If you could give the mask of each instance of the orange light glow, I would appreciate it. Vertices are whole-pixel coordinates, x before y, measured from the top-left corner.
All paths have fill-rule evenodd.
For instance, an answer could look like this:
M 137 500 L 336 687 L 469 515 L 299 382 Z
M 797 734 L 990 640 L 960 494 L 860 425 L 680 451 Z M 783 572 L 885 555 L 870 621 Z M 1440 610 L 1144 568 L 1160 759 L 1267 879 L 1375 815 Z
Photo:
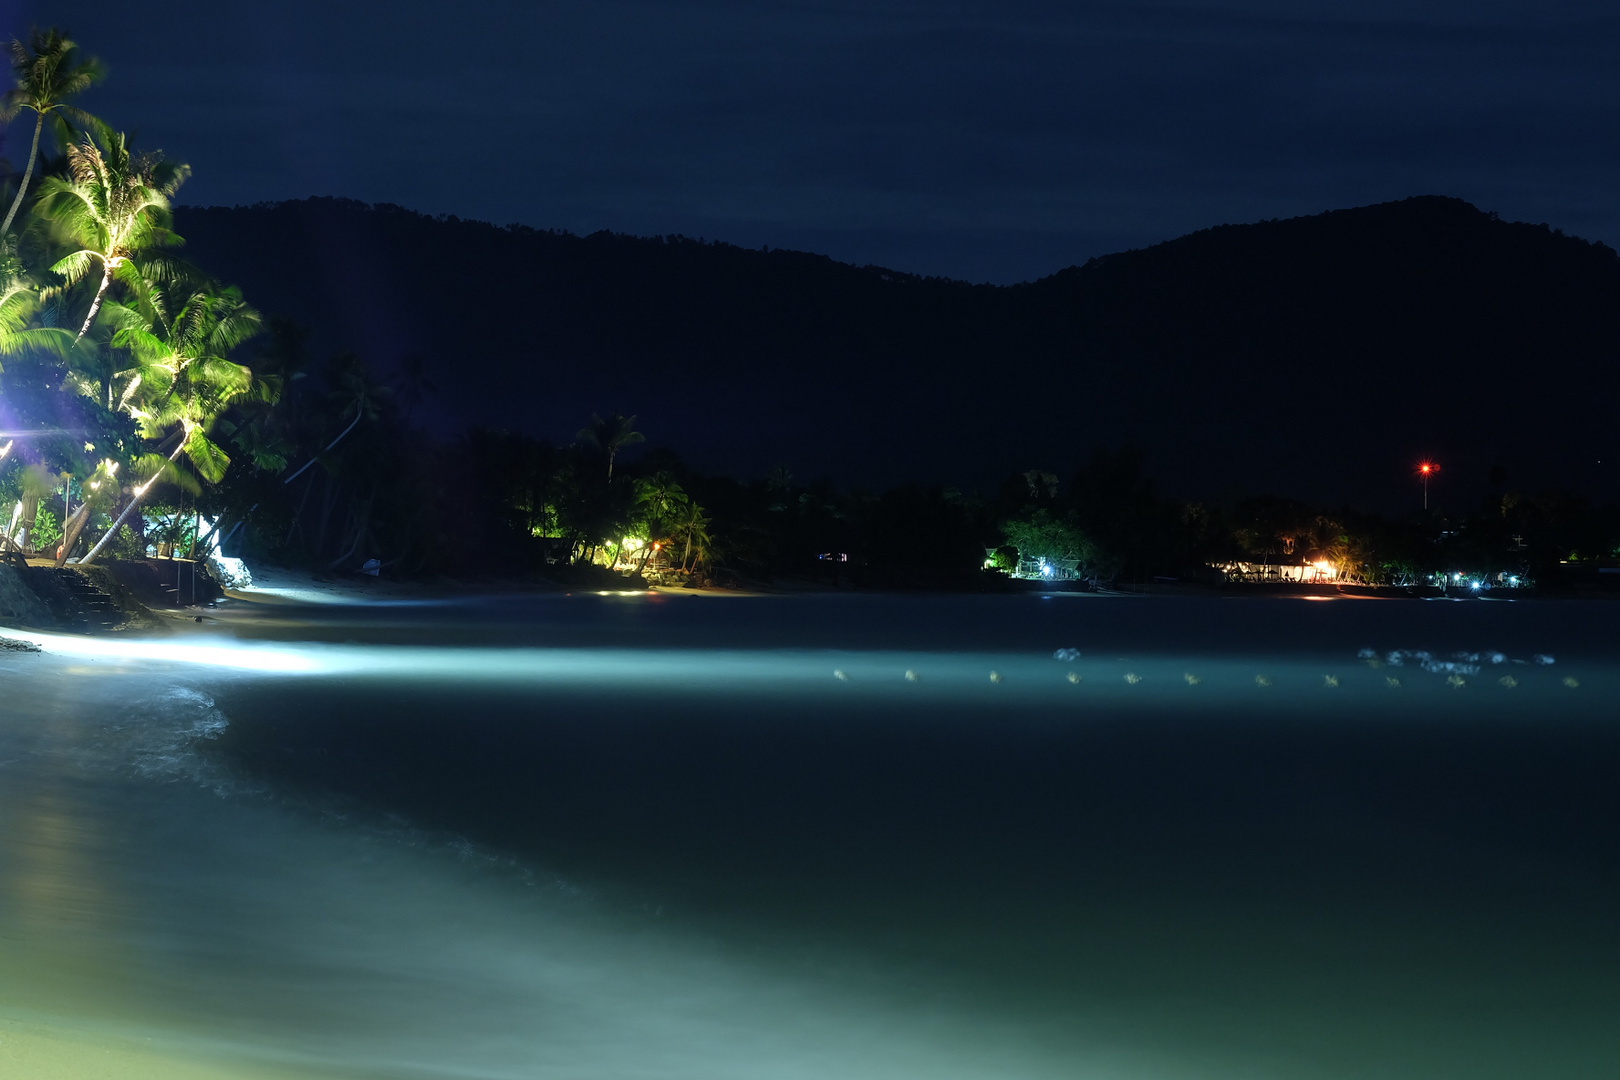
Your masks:
M 1427 459 L 1418 463 L 1416 470 L 1422 481 L 1424 510 L 1427 511 L 1429 506 L 1428 491 L 1428 481 L 1432 475 L 1440 471 L 1440 466 Z

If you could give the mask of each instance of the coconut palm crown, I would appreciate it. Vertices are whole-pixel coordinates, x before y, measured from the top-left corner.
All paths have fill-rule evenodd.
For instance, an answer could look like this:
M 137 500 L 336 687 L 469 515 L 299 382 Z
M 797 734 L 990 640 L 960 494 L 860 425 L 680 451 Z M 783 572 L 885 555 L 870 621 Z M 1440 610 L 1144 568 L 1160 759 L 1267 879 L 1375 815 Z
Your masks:
M 228 359 L 227 354 L 261 329 L 261 315 L 244 303 L 237 288 L 202 285 L 175 310 L 157 334 L 131 319 L 113 334 L 112 345 L 129 353 L 133 366 L 115 374 L 120 387 L 117 406 L 136 420 L 142 436 L 150 440 L 175 443 L 169 455 L 153 454 L 145 460 L 149 478 L 134 488 L 131 497 L 111 527 L 80 561 L 81 566 L 91 564 L 160 478 L 171 473 L 170 465 L 185 453 L 203 479 L 217 484 L 230 464 L 230 457 L 208 434 L 231 403 L 256 393 L 271 397 L 275 389 L 256 382 L 250 369 Z
M 616 413 L 606 420 L 593 412 L 590 425 L 580 430 L 576 436 L 582 443 L 595 447 L 605 454 L 607 459 L 607 478 L 611 480 L 616 456 L 623 447 L 645 441 L 645 435 L 633 429 L 637 418 Z
M 170 198 L 190 174 L 189 166 L 165 160 L 157 155 L 132 155 L 125 135 L 98 125 L 93 133 L 68 148 L 69 178 L 47 177 L 40 184 L 39 212 L 72 251 L 49 268 L 63 280 L 57 292 L 73 287 L 98 265 L 103 273 L 78 336 L 81 340 L 92 326 L 115 279 L 139 297 L 147 291 L 147 283 L 133 259 L 152 249 L 175 246 L 183 241 L 171 230 Z
M 76 44 L 63 36 L 59 30 L 33 31 L 27 44 L 13 38 L 9 49 L 18 84 L 0 99 L 0 122 L 10 122 L 22 109 L 32 110 L 36 115 L 32 144 L 23 176 L 0 229 L 0 234 L 8 234 L 27 191 L 37 161 L 40 138 L 48 116 L 71 121 L 84 129 L 97 123 L 89 114 L 67 103 L 67 99 L 76 96 L 104 77 L 104 70 L 96 58 L 79 58 Z
M 116 407 L 136 419 L 143 437 L 155 440 L 179 434 L 182 448 L 204 478 L 216 483 L 229 463 L 229 456 L 207 437 L 219 417 L 233 402 L 255 393 L 270 395 L 274 389 L 257 383 L 250 368 L 228 359 L 229 352 L 259 332 L 263 324 L 259 313 L 244 302 L 238 288 L 205 286 L 192 293 L 169 317 L 159 333 L 132 321 L 113 334 L 112 346 L 127 351 L 132 361 L 130 368 L 115 373 L 117 392 Z

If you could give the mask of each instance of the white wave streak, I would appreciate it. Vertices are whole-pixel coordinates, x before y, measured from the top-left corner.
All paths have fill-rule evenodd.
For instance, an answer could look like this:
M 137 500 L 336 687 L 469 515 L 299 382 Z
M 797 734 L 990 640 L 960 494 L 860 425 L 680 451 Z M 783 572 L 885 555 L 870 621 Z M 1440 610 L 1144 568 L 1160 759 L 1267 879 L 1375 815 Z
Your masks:
M 207 743 L 218 739 L 229 727 L 228 719 L 209 696 L 187 686 L 171 686 L 162 692 L 128 706 L 104 730 L 105 738 L 99 747 L 102 766 L 125 769 L 142 778 L 162 782 L 190 781 L 223 797 L 258 789 L 215 762 L 204 750 Z

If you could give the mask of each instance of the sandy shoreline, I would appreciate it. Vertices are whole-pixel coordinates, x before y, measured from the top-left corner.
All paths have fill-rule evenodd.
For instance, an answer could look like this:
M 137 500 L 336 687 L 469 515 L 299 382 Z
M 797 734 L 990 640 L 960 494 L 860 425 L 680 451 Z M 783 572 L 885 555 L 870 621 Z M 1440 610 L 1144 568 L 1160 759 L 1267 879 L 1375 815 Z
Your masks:
M 586 586 L 573 587 L 541 582 L 513 581 L 402 581 L 381 577 L 371 580 L 357 575 L 337 577 L 268 566 L 249 566 L 255 584 L 249 589 L 225 591 L 231 599 L 264 604 L 362 605 L 454 600 L 480 596 L 593 594 L 612 591 Z M 737 597 L 773 595 L 762 591 L 651 586 L 629 590 L 668 596 Z
M 0 1015 L 0 1076 L 22 1080 L 228 1080 L 312 1080 L 332 1073 L 251 1064 L 198 1054 L 185 1056 L 131 1039 L 86 1029 L 79 1029 L 35 1021 L 26 1021 Z
M 249 589 L 225 591 L 228 597 L 246 602 L 276 605 L 380 605 L 459 600 L 482 596 L 546 595 L 613 595 L 615 590 L 587 585 L 572 586 L 532 581 L 456 581 L 452 580 L 402 581 L 385 578 L 368 579 L 355 575 L 337 577 L 268 566 L 249 566 L 255 584 Z M 619 592 L 667 597 L 725 598 L 849 595 L 870 595 L 867 590 L 821 588 L 805 582 L 803 586 L 765 587 L 750 589 L 672 586 L 627 587 Z M 1054 590 L 1051 595 L 1067 598 L 1136 597 L 1154 594 L 1148 589 L 1088 591 Z M 1009 591 L 1006 595 L 1034 595 L 1041 589 Z M 901 590 L 904 595 L 923 595 L 927 591 Z M 947 592 L 943 595 L 976 595 L 980 594 Z

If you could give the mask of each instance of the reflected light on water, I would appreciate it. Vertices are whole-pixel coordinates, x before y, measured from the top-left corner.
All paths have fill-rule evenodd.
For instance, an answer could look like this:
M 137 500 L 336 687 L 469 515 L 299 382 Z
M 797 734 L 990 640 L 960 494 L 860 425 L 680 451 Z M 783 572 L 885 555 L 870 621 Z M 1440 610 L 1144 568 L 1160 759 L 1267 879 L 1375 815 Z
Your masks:
M 0 634 L 8 638 L 29 642 L 61 657 L 83 660 L 126 660 L 167 661 L 262 673 L 313 674 L 322 670 L 319 662 L 293 648 L 228 644 L 196 644 L 187 642 L 146 639 L 114 639 L 55 634 L 0 628 Z
M 369 608 L 378 607 L 428 608 L 451 605 L 454 601 L 441 599 L 409 599 L 357 596 L 351 591 L 335 591 L 312 586 L 271 586 L 256 584 L 248 589 L 223 589 L 226 597 L 256 604 L 283 605 L 315 605 L 333 607 Z
M 428 681 L 503 683 L 561 682 L 672 685 L 719 680 L 728 683 L 777 681 L 786 675 L 825 676 L 819 665 L 754 653 L 556 648 L 498 648 L 431 646 L 242 643 L 210 638 L 205 642 L 181 639 L 122 639 L 31 632 L 0 627 L 0 636 L 29 642 L 60 658 L 78 662 L 80 674 L 96 674 L 98 669 L 84 665 L 99 661 L 172 663 L 257 674 L 307 676 L 371 676 Z
M 1185 711 L 1187 687 L 1197 686 L 1200 701 L 1252 702 L 1255 687 L 1319 698 L 1325 687 L 1350 697 L 1390 688 L 1387 672 L 1370 670 L 1341 673 L 1323 669 L 1321 660 L 1269 657 L 1267 669 L 1257 677 L 1251 661 L 1207 656 L 1197 679 L 1186 676 L 1187 656 L 1116 656 L 1059 665 L 1047 658 L 994 653 L 821 650 L 622 648 L 555 646 L 396 645 L 298 642 L 242 642 L 212 637 L 153 639 L 93 637 L 0 629 L 0 635 L 33 643 L 70 664 L 77 675 L 116 675 L 139 663 L 167 664 L 239 673 L 246 676 L 368 678 L 418 685 L 614 689 L 643 693 L 850 694 L 890 701 L 992 694 L 986 701 L 1003 701 L 1009 694 L 1036 702 L 1056 693 L 1072 703 L 1076 684 L 1096 689 L 1085 697 L 1114 700 L 1103 687 L 1116 684 L 1132 686 L 1130 702 L 1175 692 L 1177 712 Z M 1427 690 L 1445 686 L 1443 665 L 1415 676 Z M 1534 689 L 1565 694 L 1579 682 L 1548 679 Z

